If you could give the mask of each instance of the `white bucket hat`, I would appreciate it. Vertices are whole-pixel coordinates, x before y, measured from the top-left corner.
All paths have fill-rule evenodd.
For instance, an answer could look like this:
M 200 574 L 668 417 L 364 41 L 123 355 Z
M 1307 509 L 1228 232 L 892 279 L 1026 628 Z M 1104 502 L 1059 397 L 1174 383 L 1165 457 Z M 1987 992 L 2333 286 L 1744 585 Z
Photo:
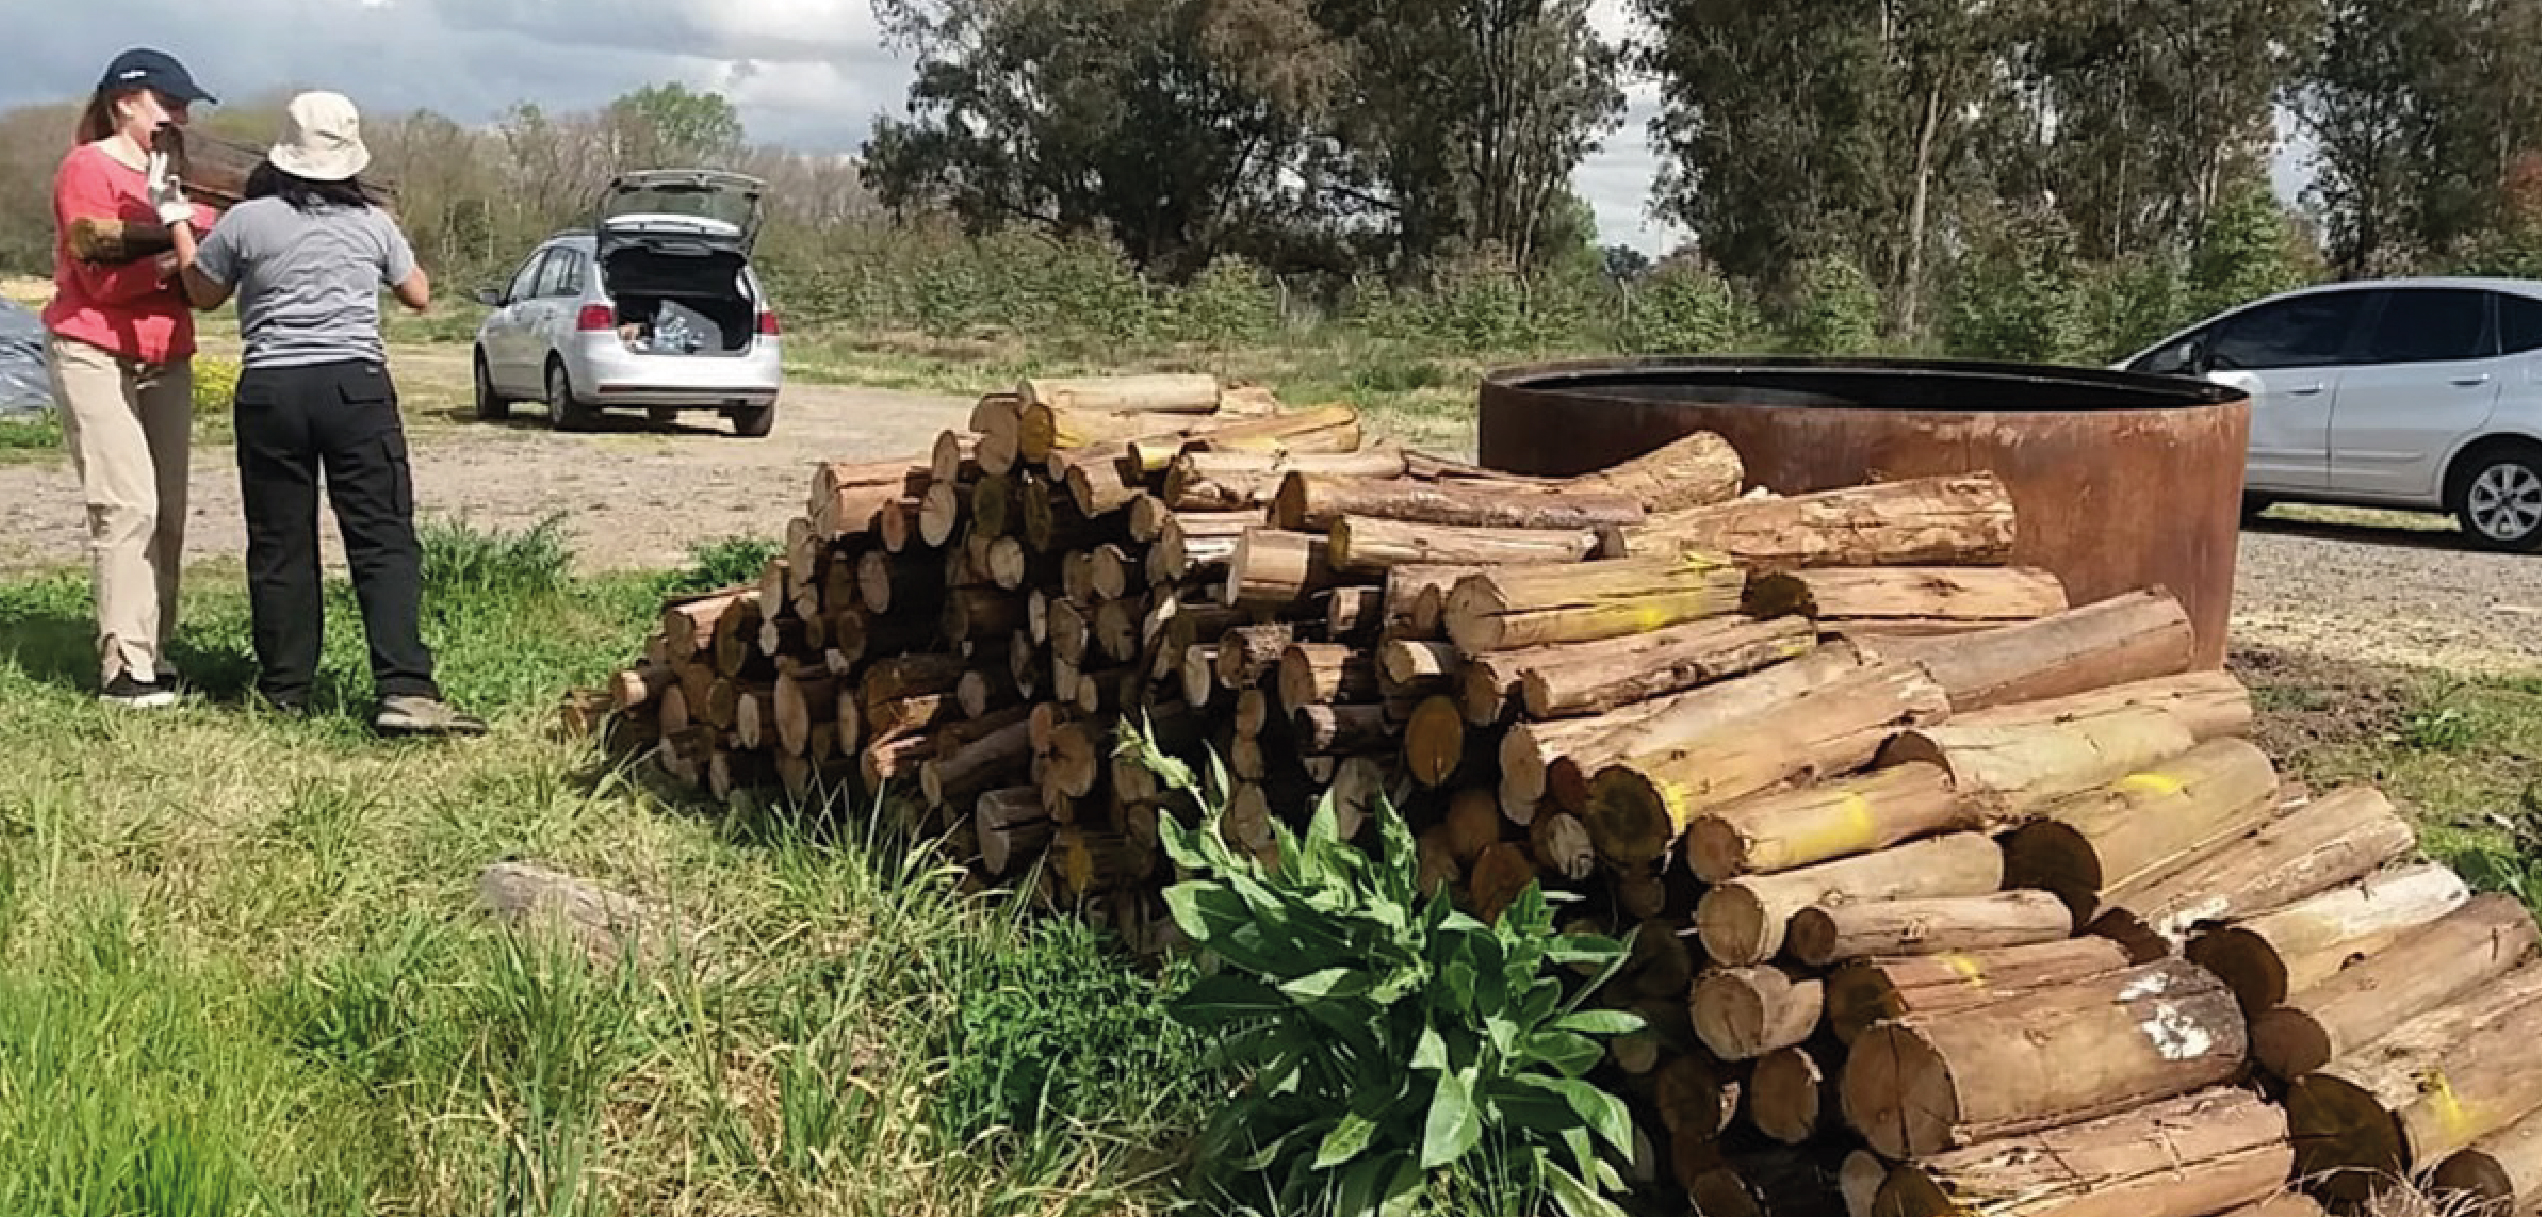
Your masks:
M 311 181 L 336 182 L 353 178 L 370 163 L 370 153 L 361 139 L 358 114 L 352 102 L 342 94 L 330 92 L 306 92 L 293 97 L 286 109 L 281 139 L 269 150 L 269 160 L 278 170 Z

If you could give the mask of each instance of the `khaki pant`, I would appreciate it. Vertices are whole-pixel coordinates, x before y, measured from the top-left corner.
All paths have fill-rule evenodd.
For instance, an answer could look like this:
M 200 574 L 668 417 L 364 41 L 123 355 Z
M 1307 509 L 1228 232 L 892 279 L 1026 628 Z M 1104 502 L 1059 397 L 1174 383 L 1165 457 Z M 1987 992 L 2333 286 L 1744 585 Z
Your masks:
M 142 680 L 156 679 L 163 647 L 175 628 L 186 516 L 192 399 L 191 361 L 145 364 L 76 340 L 53 336 L 48 343 L 51 376 L 72 465 L 81 480 L 91 543 L 102 683 L 125 671 Z

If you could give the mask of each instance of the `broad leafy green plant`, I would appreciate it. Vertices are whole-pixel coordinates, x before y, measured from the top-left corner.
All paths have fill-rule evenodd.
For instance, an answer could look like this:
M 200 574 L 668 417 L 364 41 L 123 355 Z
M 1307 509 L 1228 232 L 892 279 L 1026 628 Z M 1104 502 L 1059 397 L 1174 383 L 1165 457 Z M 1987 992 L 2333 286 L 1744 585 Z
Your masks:
M 1229 1062 L 1250 1074 L 1249 1083 L 1215 1116 L 1202 1144 L 1204 1178 L 1231 1199 L 1278 1211 L 1397 1217 L 1461 1186 L 1513 1186 L 1573 1217 L 1620 1217 L 1608 1194 L 1625 1186 L 1610 1156 L 1630 1155 L 1633 1131 L 1623 1102 L 1584 1079 L 1604 1053 L 1598 1038 L 1639 1030 L 1634 1014 L 1579 1007 L 1625 960 L 1624 946 L 1607 938 L 1557 936 L 1546 897 L 1533 886 L 1492 925 L 1456 910 L 1444 895 L 1420 896 L 1414 840 L 1399 816 L 1381 806 L 1373 816 L 1377 848 L 1369 853 L 1341 839 L 1331 799 L 1322 802 L 1302 839 L 1279 825 L 1278 865 L 1270 868 L 1223 844 L 1220 800 L 1203 797 L 1191 769 L 1126 731 L 1123 749 L 1208 810 L 1196 825 L 1160 824 L 1165 849 L 1186 877 L 1165 893 L 1178 927 L 1220 965 L 1177 999 L 1176 1017 L 1219 1038 Z M 1563 978 L 1574 967 L 1594 980 L 1567 995 Z M 1227 776 L 1212 757 L 1212 791 L 1228 791 Z

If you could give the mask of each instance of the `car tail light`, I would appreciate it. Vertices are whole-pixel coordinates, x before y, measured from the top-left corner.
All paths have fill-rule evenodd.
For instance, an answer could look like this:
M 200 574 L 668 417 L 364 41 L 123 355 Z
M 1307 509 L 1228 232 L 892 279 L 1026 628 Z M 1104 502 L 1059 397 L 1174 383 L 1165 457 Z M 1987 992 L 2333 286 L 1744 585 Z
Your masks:
M 616 329 L 615 311 L 611 306 L 602 304 L 587 304 L 582 307 L 577 317 L 577 329 L 581 332 L 608 332 Z
M 756 331 L 759 335 L 772 337 L 779 336 L 781 332 L 779 322 L 775 312 L 768 310 L 762 310 L 757 314 Z

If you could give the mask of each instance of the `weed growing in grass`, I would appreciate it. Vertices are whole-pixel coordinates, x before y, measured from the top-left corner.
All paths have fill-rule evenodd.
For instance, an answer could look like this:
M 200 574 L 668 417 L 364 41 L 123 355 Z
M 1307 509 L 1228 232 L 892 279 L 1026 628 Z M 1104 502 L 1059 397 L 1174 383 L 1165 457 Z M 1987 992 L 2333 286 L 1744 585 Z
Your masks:
M 571 554 L 562 532 L 562 515 L 554 515 L 521 532 L 479 529 L 463 521 L 427 520 L 418 529 L 423 552 L 423 585 L 426 598 L 483 599 L 516 599 L 553 593 L 567 585 L 571 572 Z
M 1212 800 L 1188 768 L 1127 730 L 1120 750 L 1208 809 L 1198 826 L 1161 822 L 1164 849 L 1188 878 L 1165 892 L 1178 928 L 1224 965 L 1176 999 L 1176 1017 L 1216 1038 L 1229 1061 L 1249 1075 L 1244 1089 L 1214 1113 L 1202 1149 L 1207 1185 L 1240 1206 L 1351 1217 L 1407 1217 L 1421 1211 L 1623 1217 L 1610 1195 L 1626 1188 L 1615 1162 L 1632 1154 L 1632 1122 L 1622 1101 L 1585 1078 L 1605 1054 L 1599 1038 L 1641 1029 L 1632 1013 L 1579 1008 L 1626 961 L 1625 947 L 1606 938 L 1557 936 L 1547 896 L 1533 883 L 1489 924 L 1454 908 L 1445 894 L 1420 896 L 1415 845 L 1402 819 L 1382 803 L 1371 816 L 1379 845 L 1374 854 L 1342 841 L 1329 795 L 1302 837 L 1277 824 L 1277 866 L 1226 846 L 1220 825 L 1227 774 L 1212 757 Z M 1566 987 L 1571 968 L 1593 979 Z
M 49 411 L 26 420 L 0 420 L 0 453 L 47 453 L 60 451 L 66 441 L 56 414 Z
M 964 1141 L 995 1128 L 1023 1130 L 1099 1122 L 1118 1109 L 1126 1091 L 1170 1117 L 1196 1117 L 1212 1078 L 1199 1037 L 1169 1016 L 1168 1003 L 1190 980 L 1184 969 L 1171 969 L 1162 982 L 1137 975 L 1107 956 L 1093 929 L 1072 918 L 1062 918 L 1023 930 L 1013 952 L 992 959 L 971 980 L 944 1039 L 944 1052 L 952 1064 L 936 1114 L 948 1134 Z
M 763 537 L 737 535 L 691 546 L 687 568 L 665 574 L 657 583 L 664 596 L 691 594 L 739 584 L 753 584 L 760 578 L 768 561 L 779 554 L 781 548 Z

